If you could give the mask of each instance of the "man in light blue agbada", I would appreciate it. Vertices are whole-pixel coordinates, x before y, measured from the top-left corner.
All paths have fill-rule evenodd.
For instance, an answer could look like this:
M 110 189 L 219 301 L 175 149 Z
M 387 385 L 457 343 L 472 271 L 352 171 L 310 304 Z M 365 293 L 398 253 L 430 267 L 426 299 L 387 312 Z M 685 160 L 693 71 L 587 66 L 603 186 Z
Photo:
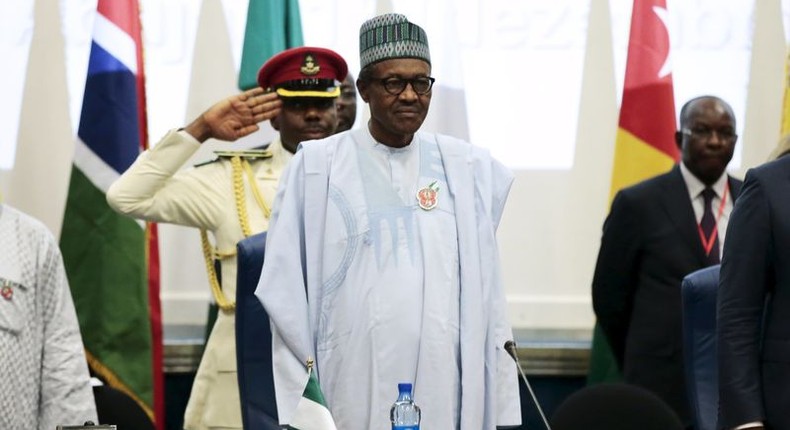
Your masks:
M 398 382 L 413 382 L 415 402 L 421 407 L 423 428 L 477 430 L 520 425 L 520 404 L 515 365 L 502 347 L 513 333 L 505 317 L 505 302 L 495 235 L 514 176 L 486 151 L 461 140 L 419 131 L 428 111 L 432 94 L 431 62 L 426 32 L 399 14 L 383 14 L 362 24 L 360 36 L 361 69 L 357 82 L 358 94 L 370 106 L 371 118 L 366 127 L 302 144 L 282 178 L 269 228 L 266 259 L 256 293 L 270 316 L 273 335 L 274 375 L 280 423 L 288 424 L 306 383 L 305 361 L 313 356 L 319 382 L 338 428 L 349 430 L 389 430 L 389 408 L 397 396 Z

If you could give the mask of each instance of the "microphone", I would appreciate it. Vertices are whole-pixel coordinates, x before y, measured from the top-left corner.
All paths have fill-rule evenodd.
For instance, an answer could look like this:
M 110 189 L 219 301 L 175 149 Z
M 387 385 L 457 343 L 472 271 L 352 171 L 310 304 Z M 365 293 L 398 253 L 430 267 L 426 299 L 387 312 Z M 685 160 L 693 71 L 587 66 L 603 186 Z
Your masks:
M 518 358 L 516 348 L 516 343 L 512 340 L 507 340 L 504 345 L 504 348 L 514 361 L 517 366 L 521 378 L 528 390 L 532 400 L 547 430 L 551 430 L 551 428 L 528 380 L 523 371 Z

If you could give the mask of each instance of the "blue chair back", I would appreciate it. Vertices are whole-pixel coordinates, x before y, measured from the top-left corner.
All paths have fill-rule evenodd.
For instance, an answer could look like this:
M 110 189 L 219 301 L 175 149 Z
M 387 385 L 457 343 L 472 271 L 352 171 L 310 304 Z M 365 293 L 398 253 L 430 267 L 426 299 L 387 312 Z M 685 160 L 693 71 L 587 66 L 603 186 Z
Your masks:
M 716 265 L 690 273 L 682 280 L 683 352 L 687 391 L 695 423 L 695 430 L 716 430 L 718 411 L 718 377 L 716 319 L 716 298 L 718 287 L 720 266 Z
M 261 271 L 265 252 L 266 232 L 247 237 L 237 244 L 237 261 L 236 324 L 237 366 L 243 426 L 250 430 L 279 430 L 273 377 L 272 358 L 272 340 L 268 315 L 255 294 Z

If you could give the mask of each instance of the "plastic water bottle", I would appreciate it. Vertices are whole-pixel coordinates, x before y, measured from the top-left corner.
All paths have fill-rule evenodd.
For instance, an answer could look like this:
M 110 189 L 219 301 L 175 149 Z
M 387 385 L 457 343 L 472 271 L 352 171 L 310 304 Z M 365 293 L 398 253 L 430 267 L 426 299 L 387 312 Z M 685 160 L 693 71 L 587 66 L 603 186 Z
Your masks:
M 412 396 L 412 383 L 398 383 L 398 389 L 399 393 L 398 398 L 391 408 L 390 413 L 390 417 L 392 424 L 392 430 L 419 430 L 421 414 L 420 409 L 414 402 Z

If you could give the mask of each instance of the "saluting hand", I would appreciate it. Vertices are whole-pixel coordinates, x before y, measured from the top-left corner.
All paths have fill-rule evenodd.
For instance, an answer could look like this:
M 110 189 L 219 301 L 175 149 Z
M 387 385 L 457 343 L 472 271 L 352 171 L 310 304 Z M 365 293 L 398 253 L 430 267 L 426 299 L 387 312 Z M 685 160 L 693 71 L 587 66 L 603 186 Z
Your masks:
M 258 123 L 275 117 L 281 110 L 282 104 L 276 93 L 265 93 L 262 88 L 258 87 L 227 98 L 213 105 L 186 127 L 184 130 L 201 142 L 211 138 L 228 141 L 233 141 L 259 130 Z

